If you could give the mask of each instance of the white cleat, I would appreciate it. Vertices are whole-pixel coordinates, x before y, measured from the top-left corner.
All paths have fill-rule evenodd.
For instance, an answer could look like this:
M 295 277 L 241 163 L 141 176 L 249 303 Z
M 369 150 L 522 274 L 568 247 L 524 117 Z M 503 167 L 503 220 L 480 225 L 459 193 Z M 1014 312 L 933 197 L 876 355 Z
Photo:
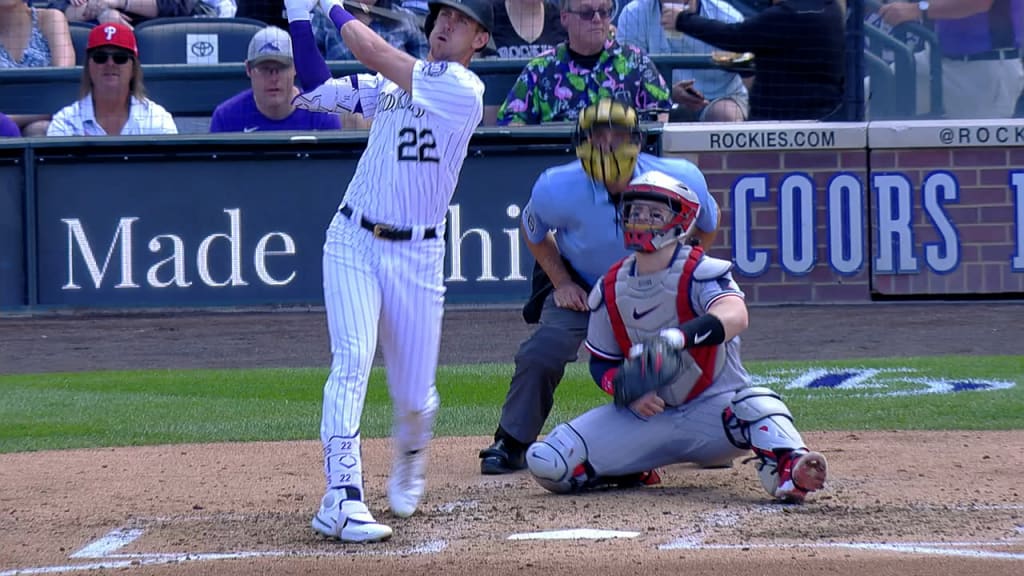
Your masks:
M 377 522 L 373 517 L 364 503 L 357 500 L 342 500 L 343 491 L 335 490 L 329 490 L 323 498 L 320 509 L 313 519 L 311 525 L 315 531 L 327 537 L 337 539 L 343 542 L 358 543 L 379 542 L 389 539 L 393 533 L 392 529 L 388 526 Z
M 406 518 L 412 515 L 416 510 L 425 490 L 425 473 L 427 461 L 427 452 L 425 448 L 414 452 L 402 452 L 396 455 L 387 488 L 387 493 L 391 510 L 394 515 L 401 518 Z

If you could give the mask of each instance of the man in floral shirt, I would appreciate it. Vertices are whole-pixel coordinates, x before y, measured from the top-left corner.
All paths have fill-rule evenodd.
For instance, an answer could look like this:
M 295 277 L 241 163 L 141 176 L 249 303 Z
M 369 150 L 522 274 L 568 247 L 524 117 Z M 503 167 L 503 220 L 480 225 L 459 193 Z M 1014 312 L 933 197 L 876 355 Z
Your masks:
M 619 43 L 610 37 L 612 0 L 562 0 L 560 19 L 568 34 L 568 42 L 559 44 L 552 50 L 530 61 L 519 77 L 498 112 L 497 125 L 520 125 L 556 122 L 575 122 L 580 111 L 604 97 L 627 103 L 637 110 L 643 118 L 665 121 L 671 105 L 670 93 L 662 76 L 647 55 L 638 47 Z

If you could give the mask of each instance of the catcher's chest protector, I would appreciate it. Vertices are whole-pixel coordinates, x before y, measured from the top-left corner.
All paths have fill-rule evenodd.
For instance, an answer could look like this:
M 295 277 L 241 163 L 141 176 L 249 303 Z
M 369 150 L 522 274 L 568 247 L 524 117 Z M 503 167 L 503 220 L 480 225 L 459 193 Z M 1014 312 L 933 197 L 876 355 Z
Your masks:
M 698 247 L 683 246 L 676 255 L 669 267 L 659 272 L 638 277 L 632 274 L 635 264 L 635 254 L 631 254 L 614 266 L 605 277 L 603 288 L 604 297 L 613 331 L 623 353 L 627 352 L 633 343 L 657 336 L 662 329 L 678 326 L 695 317 L 690 298 L 690 289 L 693 272 L 703 255 L 703 250 Z M 711 385 L 713 376 L 721 370 L 722 363 L 718 353 L 719 347 L 699 347 L 688 351 L 703 371 L 703 375 L 695 384 L 687 398 L 692 400 Z
M 612 315 L 613 326 L 619 338 L 619 328 L 614 325 L 619 318 L 631 343 L 655 337 L 662 329 L 677 326 L 687 319 L 681 319 L 677 307 L 677 293 L 688 301 L 689 297 L 688 290 L 689 280 L 683 285 L 679 284 L 687 258 L 681 253 L 672 263 L 670 267 L 657 273 L 638 277 L 631 275 L 635 262 L 635 255 L 629 255 L 618 269 L 614 279 L 614 286 L 612 291 L 605 290 L 605 298 L 610 310 L 618 308 L 618 315 Z M 687 310 L 692 318 L 692 313 L 687 305 Z

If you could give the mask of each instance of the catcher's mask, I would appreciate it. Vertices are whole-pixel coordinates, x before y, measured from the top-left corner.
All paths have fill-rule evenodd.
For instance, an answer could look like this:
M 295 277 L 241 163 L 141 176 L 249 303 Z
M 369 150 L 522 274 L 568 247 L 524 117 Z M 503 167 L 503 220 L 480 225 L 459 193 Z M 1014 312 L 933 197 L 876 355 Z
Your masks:
M 605 185 L 625 183 L 632 176 L 635 169 L 643 138 L 636 110 L 627 104 L 609 99 L 602 99 L 584 109 L 579 115 L 574 135 L 574 147 L 584 169 L 590 178 Z
M 700 200 L 696 193 L 678 180 L 658 171 L 649 171 L 632 180 L 622 196 L 619 215 L 624 231 L 624 244 L 627 249 L 650 253 L 672 243 L 684 240 L 693 233 L 700 210 Z

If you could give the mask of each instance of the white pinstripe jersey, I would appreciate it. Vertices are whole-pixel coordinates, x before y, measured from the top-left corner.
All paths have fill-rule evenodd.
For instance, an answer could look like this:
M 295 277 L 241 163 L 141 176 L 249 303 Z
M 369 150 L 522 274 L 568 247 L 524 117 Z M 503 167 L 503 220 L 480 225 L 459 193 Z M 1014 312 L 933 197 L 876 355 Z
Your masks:
M 482 119 L 484 84 L 473 72 L 456 62 L 430 62 L 419 60 L 414 64 L 411 96 L 393 82 L 380 75 L 359 74 L 353 83 L 352 77 L 332 79 L 325 86 L 310 93 L 319 95 L 318 109 L 331 111 L 356 109 L 357 100 L 365 118 L 373 117 L 368 143 L 346 192 L 345 202 L 361 210 L 367 219 L 404 228 L 415 226 L 437 227 L 443 222 L 455 190 L 471 136 Z

